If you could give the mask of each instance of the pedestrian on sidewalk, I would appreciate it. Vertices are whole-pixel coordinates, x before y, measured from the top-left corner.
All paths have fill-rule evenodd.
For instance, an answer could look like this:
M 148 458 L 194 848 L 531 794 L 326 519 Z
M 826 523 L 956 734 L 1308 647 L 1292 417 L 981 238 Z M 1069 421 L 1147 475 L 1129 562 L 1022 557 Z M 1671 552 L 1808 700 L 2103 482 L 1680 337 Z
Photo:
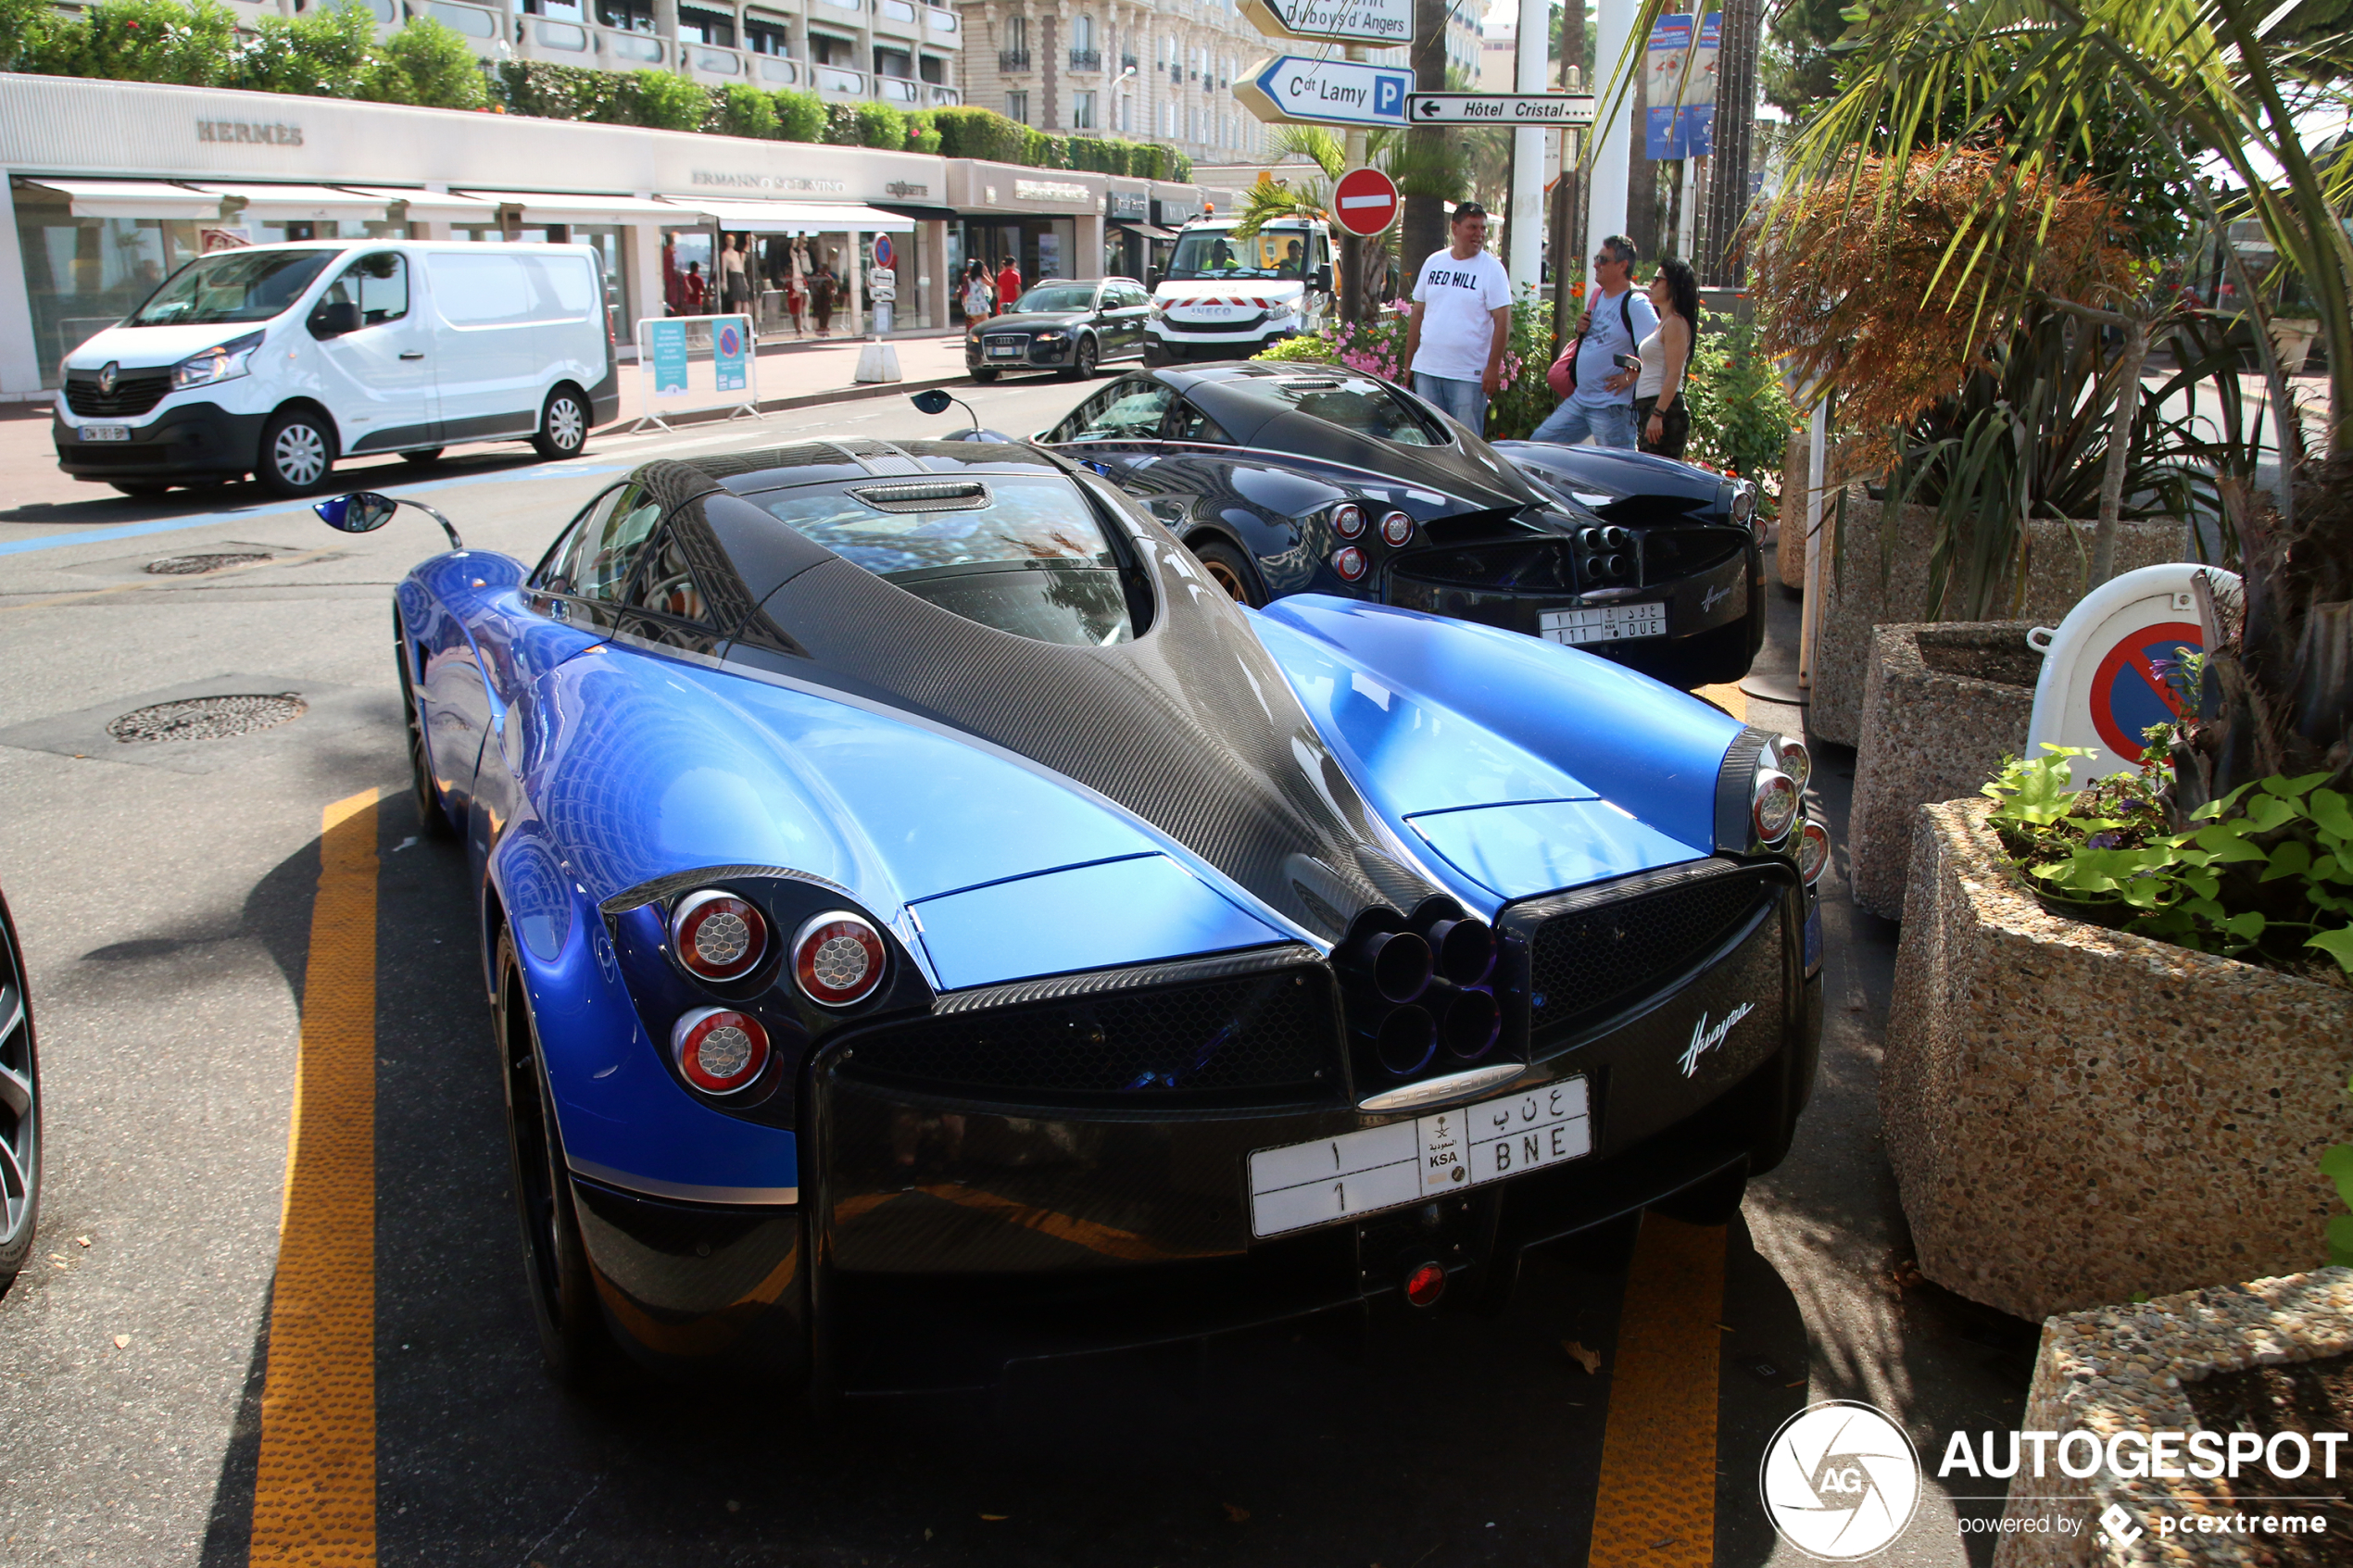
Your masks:
M 1647 296 L 1658 315 L 1659 327 L 1642 341 L 1638 351 L 1642 363 L 1634 390 L 1636 424 L 1641 451 L 1678 459 L 1683 457 L 1689 428 L 1689 410 L 1682 394 L 1696 333 L 1698 287 L 1692 269 L 1679 259 L 1662 260 L 1648 285 Z
M 1510 283 L 1504 265 L 1486 249 L 1487 213 L 1477 203 L 1457 205 L 1450 224 L 1451 246 L 1431 255 L 1421 266 L 1413 291 L 1405 355 L 1416 395 L 1443 410 L 1474 433 L 1482 435 L 1489 397 L 1500 389 L 1502 360 L 1509 341 Z
M 809 281 L 812 307 L 817 325 L 817 335 L 821 338 L 830 338 L 830 325 L 838 282 L 833 272 L 833 254 L 829 249 Z
M 988 317 L 993 311 L 994 296 L 984 264 L 976 258 L 968 263 L 963 287 L 962 302 L 963 313 L 968 321 L 977 321 Z
M 1009 257 L 998 275 L 996 281 L 996 309 L 1000 315 L 1012 309 L 1021 292 L 1022 277 L 1015 261 Z
M 793 319 L 796 338 L 807 337 L 807 313 L 810 302 L 807 282 L 812 270 L 805 235 L 796 234 L 791 245 L 787 299 L 788 310 Z
M 722 295 L 724 311 L 749 315 L 751 299 L 745 251 L 745 235 L 726 236 L 721 257 Z
M 1638 445 L 1633 400 L 1638 372 L 1617 368 L 1617 355 L 1635 355 L 1642 341 L 1658 328 L 1658 317 L 1649 300 L 1630 287 L 1636 252 L 1632 240 L 1621 233 L 1605 239 L 1593 259 L 1595 287 L 1589 298 L 1576 338 L 1550 373 L 1556 390 L 1561 388 L 1564 368 L 1568 383 L 1559 407 L 1531 433 L 1530 440 L 1572 445 L 1590 438 L 1596 445 L 1630 450 Z
M 673 317 L 685 314 L 683 279 L 676 258 L 676 235 L 664 232 L 661 249 L 661 279 L 665 314 Z
M 689 316 L 704 316 L 708 295 L 708 286 L 701 273 L 699 261 L 688 261 L 682 283 L 683 314 Z

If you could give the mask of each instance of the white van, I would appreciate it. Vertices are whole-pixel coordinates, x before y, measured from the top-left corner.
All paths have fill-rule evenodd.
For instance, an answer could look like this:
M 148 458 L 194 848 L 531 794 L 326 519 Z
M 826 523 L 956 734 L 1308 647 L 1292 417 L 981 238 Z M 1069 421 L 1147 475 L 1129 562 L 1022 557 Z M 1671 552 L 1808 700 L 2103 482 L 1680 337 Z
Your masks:
M 618 416 L 619 385 L 599 257 L 590 246 L 351 240 L 252 246 L 202 257 L 169 277 L 133 313 L 66 356 L 53 433 L 61 469 L 136 496 L 252 474 L 276 493 L 295 495 L 322 484 L 338 456 L 396 452 L 422 463 L 456 442 L 527 438 L 548 458 L 576 456 L 590 429 Z
M 1246 358 L 1286 338 L 1320 331 L 1331 308 L 1332 247 L 1327 225 L 1317 220 L 1289 219 L 1269 221 L 1251 238 L 1237 237 L 1235 220 L 1204 220 L 1189 223 L 1180 232 L 1167 271 L 1154 279 L 1145 349 L 1146 363 L 1160 365 L 1197 358 Z

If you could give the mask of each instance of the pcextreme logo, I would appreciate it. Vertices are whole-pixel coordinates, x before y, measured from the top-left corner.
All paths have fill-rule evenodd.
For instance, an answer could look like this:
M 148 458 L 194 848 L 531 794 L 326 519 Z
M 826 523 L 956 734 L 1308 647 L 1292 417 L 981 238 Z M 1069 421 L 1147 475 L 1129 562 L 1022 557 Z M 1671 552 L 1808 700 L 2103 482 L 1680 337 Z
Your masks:
M 1921 1490 L 1921 1467 L 1910 1439 L 1894 1421 L 1871 1405 L 1834 1399 L 1811 1405 L 1785 1422 L 1767 1446 L 1760 1468 L 1759 1486 L 1767 1515 L 1781 1537 L 1809 1556 L 1844 1562 L 1869 1557 L 1886 1548 L 1909 1524 Z

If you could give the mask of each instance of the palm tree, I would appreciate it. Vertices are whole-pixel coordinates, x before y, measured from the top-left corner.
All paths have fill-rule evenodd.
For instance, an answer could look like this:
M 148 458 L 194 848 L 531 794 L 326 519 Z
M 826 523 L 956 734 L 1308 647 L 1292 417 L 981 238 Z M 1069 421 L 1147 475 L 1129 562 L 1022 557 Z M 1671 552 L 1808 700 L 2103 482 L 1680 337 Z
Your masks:
M 1280 178 L 1257 182 L 1247 189 L 1235 231 L 1238 237 L 1250 237 L 1267 222 L 1290 216 L 1328 220 L 1333 205 L 1333 187 L 1347 167 L 1343 140 L 1330 129 L 1320 125 L 1281 124 L 1275 127 L 1272 142 L 1277 157 L 1305 158 L 1308 169 L 1291 169 Z M 1399 131 L 1376 130 L 1366 132 L 1366 163 L 1390 174 L 1404 195 L 1450 199 L 1462 192 L 1466 177 L 1464 149 L 1466 138 L 1448 137 L 1426 147 L 1422 141 Z M 1365 299 L 1386 275 L 1398 232 L 1394 226 L 1388 233 L 1360 245 L 1359 283 Z

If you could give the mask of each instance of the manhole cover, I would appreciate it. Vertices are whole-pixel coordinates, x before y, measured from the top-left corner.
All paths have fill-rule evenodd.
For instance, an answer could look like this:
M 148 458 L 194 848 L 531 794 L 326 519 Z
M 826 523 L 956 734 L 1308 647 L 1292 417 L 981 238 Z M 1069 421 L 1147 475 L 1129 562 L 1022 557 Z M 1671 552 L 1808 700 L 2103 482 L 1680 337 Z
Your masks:
M 242 552 L 185 555 L 151 561 L 144 570 L 150 574 L 171 575 L 190 575 L 208 573 L 227 567 L 271 559 L 271 555 L 262 552 Z
M 240 695 L 209 696 L 157 704 L 119 717 L 108 723 L 107 731 L 119 743 L 137 743 L 221 739 L 279 726 L 296 719 L 307 710 L 307 704 L 298 695 Z

